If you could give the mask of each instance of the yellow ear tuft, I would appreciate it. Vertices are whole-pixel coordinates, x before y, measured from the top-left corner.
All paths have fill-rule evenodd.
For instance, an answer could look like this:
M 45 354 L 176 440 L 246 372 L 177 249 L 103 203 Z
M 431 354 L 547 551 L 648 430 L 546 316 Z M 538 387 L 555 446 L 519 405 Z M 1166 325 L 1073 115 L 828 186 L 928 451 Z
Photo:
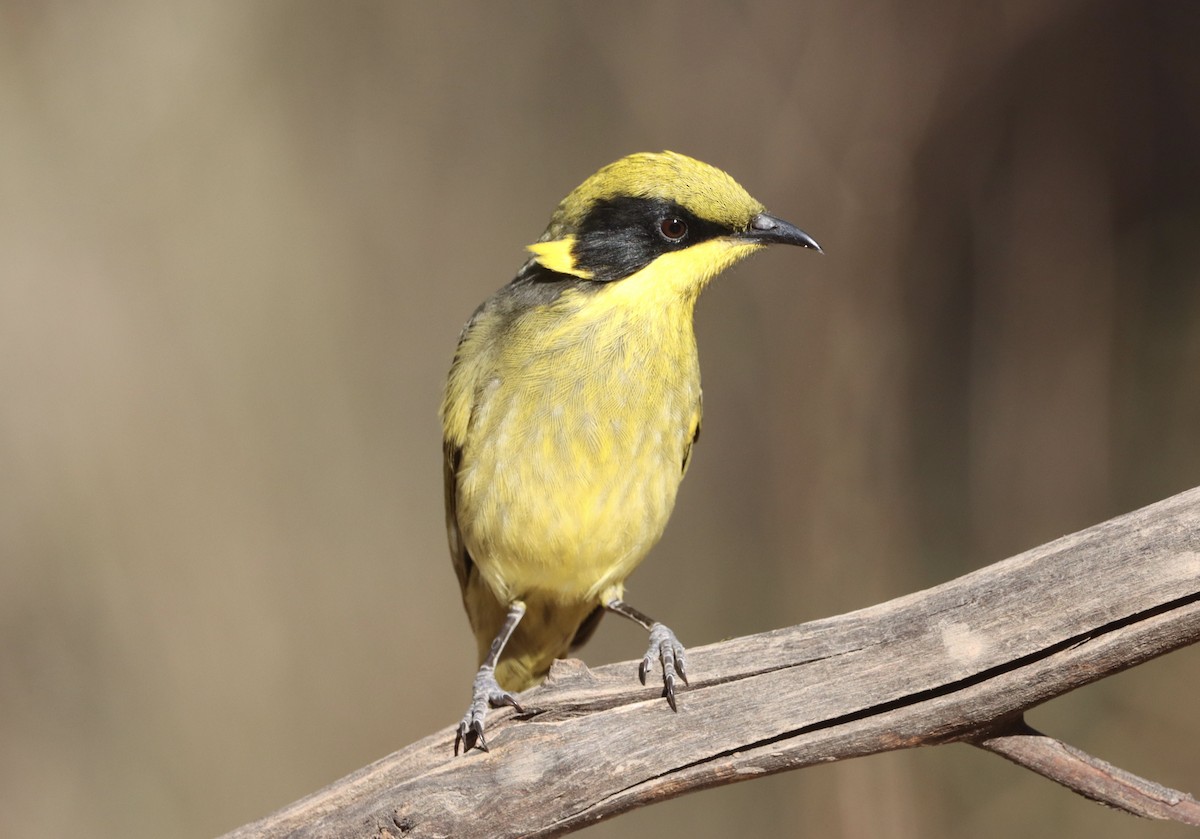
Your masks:
M 560 239 L 538 242 L 526 247 L 531 252 L 539 263 L 549 270 L 579 277 L 583 279 L 591 279 L 592 273 L 576 267 L 573 252 L 575 241 L 574 236 L 568 236 Z

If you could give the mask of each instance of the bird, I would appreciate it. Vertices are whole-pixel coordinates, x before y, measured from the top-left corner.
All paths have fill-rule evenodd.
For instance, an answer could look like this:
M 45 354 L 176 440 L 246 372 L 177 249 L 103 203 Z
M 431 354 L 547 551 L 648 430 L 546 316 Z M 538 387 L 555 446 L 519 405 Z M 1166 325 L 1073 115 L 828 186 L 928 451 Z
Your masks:
M 701 429 L 702 398 L 693 313 L 700 292 L 724 269 L 770 244 L 786 244 L 822 251 L 816 241 L 801 229 L 771 214 L 725 171 L 677 152 L 634 153 L 601 168 L 562 199 L 513 280 L 479 306 L 460 334 L 442 401 L 446 521 L 450 552 L 480 660 L 468 709 L 456 730 L 454 753 L 489 750 L 484 735 L 487 709 L 507 705 L 523 710 L 515 694 L 543 681 L 552 663 L 586 642 L 606 611 L 631 619 L 648 631 L 649 645 L 637 672 L 644 685 L 649 671 L 662 669 L 663 696 L 676 711 L 676 677 L 687 685 L 686 652 L 672 630 L 626 603 L 623 584 L 663 534 Z

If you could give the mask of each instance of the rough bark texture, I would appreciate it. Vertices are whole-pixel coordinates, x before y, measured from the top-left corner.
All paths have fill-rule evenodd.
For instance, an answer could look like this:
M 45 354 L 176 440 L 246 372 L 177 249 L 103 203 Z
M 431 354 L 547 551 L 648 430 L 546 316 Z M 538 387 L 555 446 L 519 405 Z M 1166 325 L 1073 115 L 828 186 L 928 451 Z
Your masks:
M 574 661 L 557 664 L 546 684 L 523 695 L 526 715 L 498 709 L 489 716 L 489 752 L 452 757 L 453 728 L 443 729 L 228 837 L 489 837 L 556 836 L 630 809 L 690 791 L 808 765 L 902 748 L 958 741 L 975 743 L 1093 798 L 1134 813 L 1200 824 L 1200 810 L 1192 797 L 1143 781 L 1022 726 L 1021 714 L 1042 702 L 1200 639 L 1200 489 L 1193 490 L 1065 537 L 931 589 L 846 615 L 689 650 L 690 687 L 679 693 L 679 713 L 670 713 L 658 690 L 638 686 L 633 663 L 589 669 Z

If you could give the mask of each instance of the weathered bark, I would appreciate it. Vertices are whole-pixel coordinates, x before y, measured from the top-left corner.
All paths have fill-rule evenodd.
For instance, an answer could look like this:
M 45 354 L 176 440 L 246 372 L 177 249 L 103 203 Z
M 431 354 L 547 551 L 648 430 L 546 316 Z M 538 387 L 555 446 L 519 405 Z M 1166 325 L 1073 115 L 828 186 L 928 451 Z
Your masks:
M 453 757 L 453 728 L 443 729 L 227 837 L 483 837 L 556 836 L 639 806 L 702 788 L 809 765 L 900 748 L 964 741 L 997 753 L 1095 799 L 1138 814 L 1200 824 L 1200 806 L 1192 797 L 1146 782 L 1022 726 L 1022 712 L 1042 702 L 1200 639 L 1200 489 L 1193 490 L 1065 537 L 931 589 L 846 615 L 689 650 L 690 687 L 678 693 L 679 713 L 672 714 L 656 690 L 638 685 L 632 662 L 589 670 L 576 661 L 557 664 L 546 684 L 523 695 L 527 714 L 498 709 L 489 716 L 489 752 Z

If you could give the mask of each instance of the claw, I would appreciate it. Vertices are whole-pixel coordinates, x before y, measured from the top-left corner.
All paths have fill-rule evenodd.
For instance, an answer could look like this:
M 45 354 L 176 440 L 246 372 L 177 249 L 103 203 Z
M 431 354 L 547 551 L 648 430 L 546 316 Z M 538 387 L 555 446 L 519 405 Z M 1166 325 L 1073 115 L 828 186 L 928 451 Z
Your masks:
M 639 666 L 639 678 L 642 684 L 646 684 L 646 677 L 656 658 L 661 664 L 663 674 L 664 690 L 663 694 L 672 710 L 677 711 L 675 695 L 675 673 L 687 685 L 685 650 L 671 629 L 660 623 L 655 622 L 650 629 L 650 641 L 648 649 Z
M 519 712 L 525 711 L 511 693 L 502 689 L 495 678 L 494 669 L 486 666 L 480 668 L 475 678 L 473 686 L 473 697 L 470 707 L 457 728 L 454 746 L 455 757 L 459 754 L 459 746 L 463 745 L 463 755 L 476 747 L 485 752 L 489 751 L 484 736 L 484 722 L 489 707 L 511 706 Z

